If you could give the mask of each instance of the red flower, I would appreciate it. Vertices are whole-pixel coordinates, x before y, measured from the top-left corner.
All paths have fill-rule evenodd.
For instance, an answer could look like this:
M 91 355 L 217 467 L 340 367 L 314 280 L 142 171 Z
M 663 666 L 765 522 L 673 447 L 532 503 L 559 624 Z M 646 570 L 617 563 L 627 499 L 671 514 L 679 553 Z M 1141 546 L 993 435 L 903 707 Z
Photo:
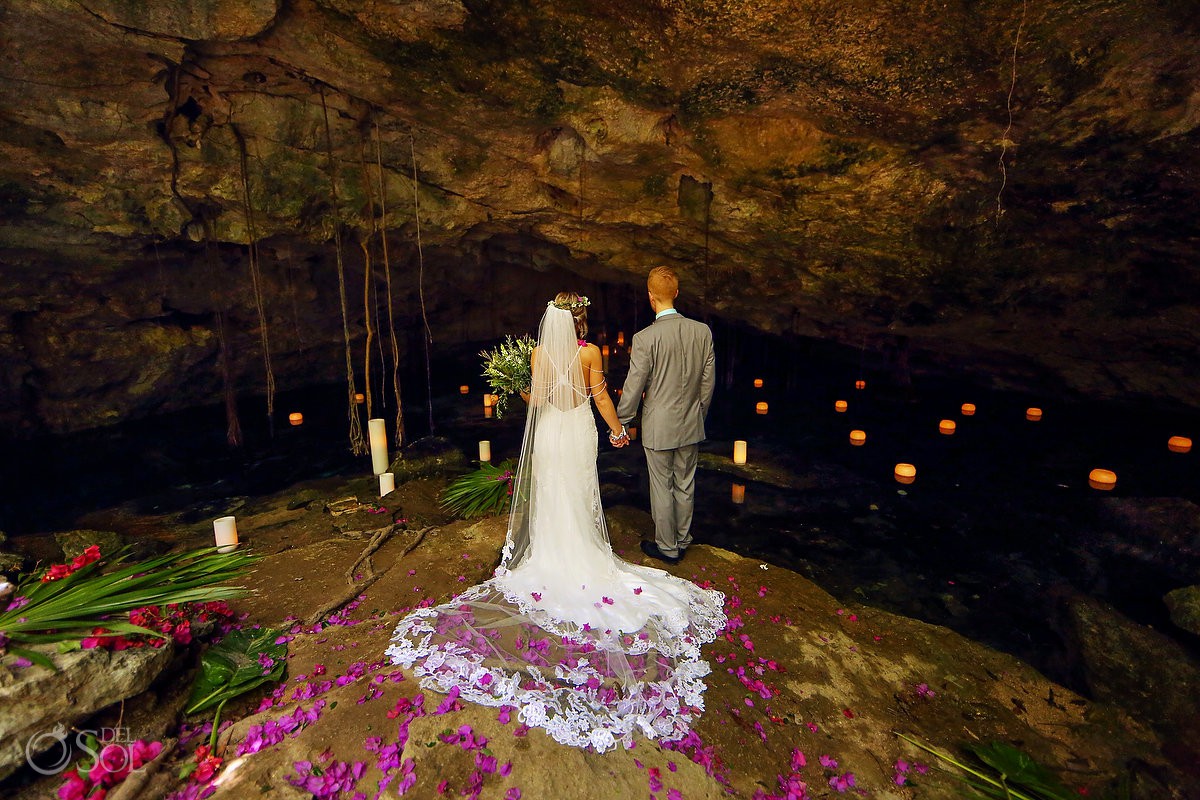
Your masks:
M 73 570 L 69 565 L 63 564 L 56 564 L 50 567 L 40 581 L 44 583 L 64 578 L 71 574 Z
M 71 563 L 72 571 L 77 570 L 89 564 L 99 560 L 101 556 L 99 545 L 90 545 L 83 552 L 75 557 Z

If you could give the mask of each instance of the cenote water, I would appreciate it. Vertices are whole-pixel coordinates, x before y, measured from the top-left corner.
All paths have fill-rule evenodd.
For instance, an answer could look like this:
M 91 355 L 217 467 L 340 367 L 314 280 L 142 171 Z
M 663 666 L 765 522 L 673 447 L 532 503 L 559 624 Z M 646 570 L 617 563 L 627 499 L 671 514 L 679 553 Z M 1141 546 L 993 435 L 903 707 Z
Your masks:
M 1176 454 L 1166 448 L 1168 436 L 1200 434 L 1197 415 L 1124 405 L 1077 402 L 983 389 L 967 375 L 933 374 L 914 359 L 913 373 L 867 348 L 860 352 L 717 327 L 719 382 L 703 450 L 710 458 L 698 475 L 695 539 L 804 574 L 844 602 L 862 602 L 940 625 L 1021 657 L 1061 683 L 1081 689 L 1056 626 L 1062 597 L 1071 592 L 1090 594 L 1198 650 L 1196 641 L 1170 624 L 1161 595 L 1198 579 L 1200 553 L 1172 550 L 1153 534 L 1123 538 L 1111 521 L 1113 505 L 1132 498 L 1181 498 L 1200 503 L 1200 453 Z M 247 441 L 239 451 L 226 447 L 224 409 L 214 406 L 83 433 L 7 444 L 1 527 L 11 535 L 37 535 L 71 527 L 80 514 L 124 503 L 144 513 L 181 512 L 195 520 L 217 515 L 229 497 L 277 492 L 303 479 L 369 473 L 369 459 L 348 453 L 345 385 L 312 387 L 277 394 L 273 435 L 267 428 L 263 398 L 243 397 L 240 415 Z M 432 366 L 434 431 L 474 456 L 478 439 L 491 439 L 495 461 L 517 455 L 524 417 L 520 409 L 501 420 L 484 418 L 477 346 L 439 357 Z M 639 446 L 616 452 L 601 443 L 600 467 L 605 503 L 650 507 L 643 458 Z M 410 440 L 429 435 L 424 367 L 404 376 L 406 424 Z M 733 439 L 746 439 L 752 465 L 771 467 L 788 481 L 736 478 L 729 465 Z M 1088 471 L 1096 466 L 1114 470 L 1119 482 L 1111 493 L 1088 488 Z M 916 465 L 916 482 L 902 486 L 892 478 L 897 461 Z M 620 351 L 612 356 L 611 384 L 620 387 L 627 361 Z M 847 437 L 853 427 L 868 432 L 866 445 L 852 448 Z M 744 503 L 732 502 L 733 481 L 746 485 Z M 951 437 L 938 433 L 942 418 L 958 423 Z M 1041 422 L 1024 419 L 1030 405 L 1045 409 Z M 304 413 L 303 427 L 288 426 L 290 411 Z M 973 417 L 960 414 L 963 402 L 977 404 Z M 754 413 L 758 401 L 769 403 L 766 416 Z M 848 412 L 834 412 L 837 399 L 848 401 Z M 391 424 L 394 409 L 375 410 Z

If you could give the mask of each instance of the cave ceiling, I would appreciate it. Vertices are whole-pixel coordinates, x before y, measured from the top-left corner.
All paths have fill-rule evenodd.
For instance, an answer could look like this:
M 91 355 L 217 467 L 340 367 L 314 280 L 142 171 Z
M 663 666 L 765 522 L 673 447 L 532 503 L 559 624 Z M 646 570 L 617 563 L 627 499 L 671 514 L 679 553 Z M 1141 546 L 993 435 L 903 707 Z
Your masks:
M 635 285 L 654 263 L 676 266 L 691 309 L 768 332 L 855 344 L 898 337 L 944 363 L 992 365 L 997 382 L 1044 382 L 1087 397 L 1157 397 L 1200 408 L 1197 188 L 1200 184 L 1200 13 L 1193 2 L 1049 0 L 1045 2 L 864 2 L 857 0 L 656 0 L 641 3 L 571 0 L 10 0 L 0 10 L 0 422 L 9 430 L 61 430 L 110 422 L 215 398 L 220 317 L 242 338 L 232 369 L 251 390 L 258 366 L 256 304 L 245 274 L 252 241 L 281 372 L 337 378 L 292 353 L 297 340 L 335 352 L 341 338 L 335 247 L 349 273 L 383 261 L 379 231 L 386 228 L 401 320 L 416 320 L 412 275 L 419 261 L 428 270 L 433 318 L 451 321 L 495 265 Z M 513 305 L 530 301 L 527 281 L 489 278 L 486 303 Z

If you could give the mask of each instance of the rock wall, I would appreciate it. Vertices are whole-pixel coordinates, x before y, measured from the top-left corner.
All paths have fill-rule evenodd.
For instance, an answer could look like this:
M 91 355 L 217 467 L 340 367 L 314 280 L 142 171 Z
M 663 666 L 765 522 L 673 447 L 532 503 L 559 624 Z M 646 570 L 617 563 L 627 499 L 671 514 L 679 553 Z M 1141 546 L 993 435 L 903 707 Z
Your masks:
M 359 343 L 366 329 L 361 292 L 369 258 L 375 297 L 382 291 L 385 228 L 401 328 L 419 318 L 417 276 L 423 265 L 438 328 L 526 300 L 523 294 L 476 294 L 509 266 L 527 273 L 501 282 L 546 291 L 546 270 L 565 270 L 586 280 L 636 283 L 653 262 L 678 266 L 694 308 L 768 331 L 858 343 L 905 335 L 914 349 L 994 371 L 997 382 L 1030 383 L 1098 397 L 1151 397 L 1196 407 L 1197 306 L 1195 190 L 1200 174 L 1198 15 L 1191 3 L 1063 0 L 1039 3 L 662 0 L 643 4 L 475 0 L 209 0 L 194 3 L 16 0 L 0 11 L 3 58 L 0 101 L 0 425 L 13 433 L 81 428 L 217 398 L 218 314 L 227 327 L 235 383 L 262 390 L 262 340 L 249 260 L 253 249 L 271 352 L 286 379 L 335 379 L 343 369 L 337 243 L 348 282 L 350 334 Z

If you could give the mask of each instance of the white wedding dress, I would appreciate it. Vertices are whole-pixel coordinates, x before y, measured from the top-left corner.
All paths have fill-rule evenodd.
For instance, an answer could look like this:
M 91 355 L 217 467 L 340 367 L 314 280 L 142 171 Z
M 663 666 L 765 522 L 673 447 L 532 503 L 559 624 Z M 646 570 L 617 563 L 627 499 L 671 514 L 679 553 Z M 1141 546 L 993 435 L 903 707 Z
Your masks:
M 583 378 L 572 315 L 550 304 L 541 323 L 523 447 L 515 481 L 509 528 L 501 564 L 491 579 L 464 592 L 443 605 L 413 611 L 398 624 L 387 652 L 394 662 L 414 668 L 423 687 L 448 692 L 457 687 L 461 698 L 489 706 L 512 706 L 523 724 L 543 728 L 558 742 L 605 751 L 621 743 L 630 748 L 635 730 L 652 739 L 675 740 L 687 734 L 694 715 L 703 710 L 704 677 L 710 670 L 700 653 L 701 645 L 714 639 L 725 627 L 724 595 L 657 569 L 626 563 L 612 553 L 600 500 L 596 463 L 598 434 Z

